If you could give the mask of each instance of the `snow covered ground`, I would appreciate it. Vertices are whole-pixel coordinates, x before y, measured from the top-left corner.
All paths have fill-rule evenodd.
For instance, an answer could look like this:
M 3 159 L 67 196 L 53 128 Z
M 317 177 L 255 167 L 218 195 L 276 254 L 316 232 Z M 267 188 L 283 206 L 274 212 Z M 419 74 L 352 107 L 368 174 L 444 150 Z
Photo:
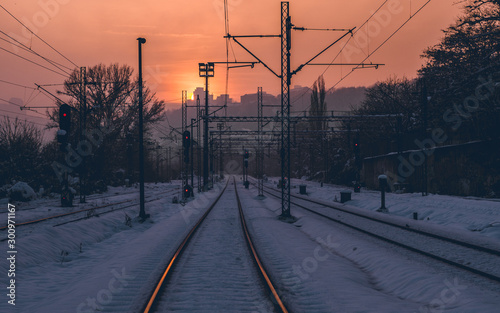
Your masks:
M 445 226 L 447 230 L 469 231 L 496 239 L 500 242 L 500 199 L 490 199 L 468 198 L 430 194 L 424 197 L 419 193 L 408 193 L 402 194 L 386 193 L 386 206 L 389 210 L 389 214 L 413 219 L 413 213 L 418 212 L 418 219 L 433 224 Z M 319 183 L 296 179 L 292 179 L 292 194 L 299 194 L 299 185 L 306 185 L 308 197 L 312 199 L 321 199 L 333 204 L 336 198 L 340 202 L 340 191 L 346 190 L 353 191 L 345 187 L 326 184 L 322 188 Z M 371 211 L 375 211 L 381 207 L 380 192 L 369 190 L 363 188 L 360 193 L 352 193 L 352 200 L 344 204 L 349 207 L 355 207 Z M 272 178 L 265 186 L 275 187 L 279 178 Z
M 410 254 L 380 243 L 311 215 L 297 210 L 292 213 L 299 219 L 295 224 L 278 221 L 280 203 L 271 197 L 257 201 L 255 187 L 245 191 L 239 183 L 240 195 L 255 245 L 289 307 L 291 312 L 488 312 L 497 312 L 500 305 L 500 288 L 497 284 L 489 290 L 455 270 L 442 271 Z M 16 306 L 9 305 L 6 293 L 0 303 L 0 312 L 58 313 L 87 312 L 138 312 L 168 259 L 185 235 L 215 198 L 224 185 L 220 184 L 211 192 L 205 193 L 184 206 L 172 203 L 172 196 L 146 204 L 146 210 L 152 217 L 142 224 L 136 219 L 138 208 L 125 209 L 126 214 L 133 218 L 131 228 L 125 224 L 125 212 L 119 211 L 57 227 L 42 223 L 23 231 L 21 227 L 17 230 L 16 283 Z M 466 199 L 453 197 L 387 194 L 387 203 L 390 213 L 410 219 L 415 210 L 427 221 L 456 231 L 469 232 L 477 228 L 476 232 L 500 241 L 498 227 L 492 222 L 499 219 L 500 202 Z M 45 213 L 63 210 L 48 200 L 40 199 L 19 207 L 23 219 Z M 349 204 L 364 210 L 374 211 L 378 208 L 380 199 L 377 193 L 364 191 L 360 194 L 353 194 L 353 200 Z M 307 182 L 309 195 L 331 202 L 342 187 L 326 186 Z M 114 202 L 138 197 L 138 189 L 121 187 L 108 192 Z M 7 241 L 2 241 L 4 257 L 0 260 L 0 285 L 5 289 L 8 284 Z M 173 184 L 147 185 L 146 196 L 173 189 Z M 0 217 L 5 220 L 7 203 L 3 200 Z M 293 181 L 293 185 L 305 182 Z
M 363 235 L 300 211 L 296 209 L 292 214 L 299 219 L 296 223 L 290 224 L 279 221 L 275 218 L 280 212 L 280 201 L 269 198 L 264 201 L 255 200 L 256 190 L 241 192 L 241 198 L 246 204 L 247 219 L 251 221 L 251 227 L 256 237 L 256 244 L 264 260 L 276 280 L 280 282 L 280 289 L 288 303 L 299 312 L 497 312 L 500 301 L 499 289 L 492 291 L 481 289 L 463 280 L 460 274 L 445 275 L 428 266 L 417 261 L 409 254 L 369 240 Z

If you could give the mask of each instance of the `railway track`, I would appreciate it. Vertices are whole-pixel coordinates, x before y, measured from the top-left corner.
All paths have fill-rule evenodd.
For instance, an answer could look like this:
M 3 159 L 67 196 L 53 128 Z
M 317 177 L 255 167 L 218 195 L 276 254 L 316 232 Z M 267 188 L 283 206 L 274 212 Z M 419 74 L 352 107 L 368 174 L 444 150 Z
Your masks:
M 294 199 L 291 204 L 304 210 L 355 230 L 406 249 L 475 274 L 499 283 L 500 279 L 500 270 L 498 266 L 500 259 L 500 251 L 471 243 L 409 227 L 408 224 L 402 225 L 378 218 L 365 215 L 337 206 L 295 195 L 290 195 Z M 280 191 L 265 185 L 264 192 L 276 198 L 281 198 Z
M 49 199 L 51 200 L 41 201 L 36 203 L 36 206 L 32 206 L 29 204 L 25 208 L 22 204 L 20 207 L 16 207 L 16 212 L 28 211 L 38 209 L 36 208 L 48 206 L 56 207 L 60 206 L 60 199 Z M 107 199 L 115 197 L 123 196 L 129 194 L 129 189 L 124 192 L 118 192 L 114 194 L 103 195 L 99 194 L 95 194 L 86 196 L 86 202 L 90 201 L 102 199 L 106 198 Z M 0 213 L 7 213 L 7 207 L 0 207 Z M 77 202 L 74 206 L 81 206 L 86 205 Z M 74 201 L 78 198 L 78 194 L 77 196 Z
M 88 218 L 97 214 L 101 215 L 128 208 L 139 205 L 139 203 L 134 201 L 134 203 L 105 211 L 99 211 L 103 209 L 116 206 L 122 204 L 128 203 L 134 200 L 129 199 L 127 200 L 107 204 L 99 206 L 87 208 L 75 211 L 59 214 L 53 215 L 24 222 L 16 223 L 16 228 L 24 226 L 31 225 L 55 219 L 63 218 L 71 216 L 82 213 L 86 214 L 85 216 L 53 225 L 55 227 L 74 222 Z M 165 192 L 161 192 L 150 198 L 145 201 L 150 202 L 158 200 L 168 196 L 163 194 L 168 194 L 173 195 L 179 192 L 176 188 L 175 190 L 170 190 Z M 0 231 L 5 230 L 7 226 L 0 227 Z M 163 195 L 159 198 L 158 195 Z
M 278 295 L 257 254 L 247 229 L 235 182 L 230 187 L 228 183 L 216 200 L 199 220 L 179 246 L 163 272 L 142 311 L 143 313 L 168 311 L 231 312 L 267 312 L 271 311 L 282 312 L 288 312 L 285 306 Z M 234 189 L 236 199 L 227 193 L 226 189 Z M 268 294 L 272 295 L 270 300 Z

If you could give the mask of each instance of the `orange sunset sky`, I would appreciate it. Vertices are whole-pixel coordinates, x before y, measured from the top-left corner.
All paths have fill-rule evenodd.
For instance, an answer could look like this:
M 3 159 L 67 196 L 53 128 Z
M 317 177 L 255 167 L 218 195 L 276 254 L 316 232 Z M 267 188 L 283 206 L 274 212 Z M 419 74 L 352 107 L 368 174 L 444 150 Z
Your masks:
M 226 49 L 223 0 L 144 0 L 140 1 L 124 0 L 1 0 L 0 4 L 47 42 L 78 66 L 91 66 L 101 63 L 108 64 L 116 62 L 137 68 L 137 36 L 145 37 L 148 41 L 143 47 L 144 76 L 148 86 L 156 92 L 158 97 L 169 103 L 179 103 L 182 89 L 190 93 L 198 86 L 203 86 L 204 80 L 198 77 L 198 62 L 226 61 Z M 386 3 L 375 17 L 355 35 L 335 62 L 360 62 L 409 18 L 426 0 L 361 0 L 343 1 L 311 0 L 305 1 L 291 0 L 290 5 L 291 22 L 297 26 L 315 28 L 346 28 L 359 27 L 381 4 Z M 461 5 L 456 4 L 457 0 L 433 0 L 377 52 L 367 62 L 387 64 L 377 70 L 371 69 L 357 70 L 336 87 L 370 85 L 394 75 L 414 77 L 422 64 L 421 53 L 425 48 L 438 42 L 442 35 L 441 30 L 449 26 L 460 13 Z M 0 8 L 0 50 L 0 80 L 27 86 L 38 84 L 61 84 L 66 77 L 30 63 L 11 54 L 16 53 L 57 71 L 54 67 L 42 60 L 12 47 L 4 33 L 14 36 L 35 51 L 70 68 L 75 66 L 30 34 L 4 10 Z M 280 0 L 228 0 L 230 33 L 234 35 L 253 34 L 280 34 Z M 279 94 L 280 81 L 260 64 L 253 68 L 231 69 L 228 92 L 236 102 L 242 94 L 255 92 L 261 85 L 267 93 Z M 292 59 L 293 69 L 313 56 L 340 36 L 341 32 L 293 31 Z M 280 69 L 280 39 L 268 39 L 240 39 L 243 43 L 279 73 Z M 32 106 L 46 106 L 54 104 L 48 97 L 36 91 L 0 82 L 0 99 L 9 100 L 18 98 Z M 306 68 L 293 77 L 292 85 L 311 86 L 315 79 L 325 71 L 326 67 L 312 66 Z M 225 93 L 226 71 L 224 66 L 217 66 L 214 78 L 210 80 L 210 91 L 217 95 Z M 329 67 L 324 75 L 327 87 L 331 87 L 352 70 L 350 66 Z M 229 52 L 230 60 L 253 61 L 252 57 L 232 42 Z M 344 39 L 316 61 L 331 62 L 345 44 Z M 13 115 L 5 111 L 12 111 L 19 115 L 19 108 L 0 100 L 1 115 Z M 60 86 L 50 86 L 48 90 L 55 92 Z M 370 36 L 369 45 L 365 41 L 367 31 Z

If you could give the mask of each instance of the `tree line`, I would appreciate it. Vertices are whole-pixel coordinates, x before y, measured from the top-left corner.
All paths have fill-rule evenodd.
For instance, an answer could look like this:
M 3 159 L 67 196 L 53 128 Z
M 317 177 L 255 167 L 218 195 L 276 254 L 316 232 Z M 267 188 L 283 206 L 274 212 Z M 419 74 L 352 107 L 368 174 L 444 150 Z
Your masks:
M 87 172 L 87 192 L 102 191 L 109 185 L 122 184 L 126 177 L 132 182 L 138 178 L 138 80 L 133 74 L 132 68 L 126 65 L 112 64 L 108 66 L 101 64 L 87 69 L 84 85 L 79 69 L 75 69 L 64 83 L 63 90 L 58 91 L 59 96 L 54 108 L 46 113 L 50 120 L 45 129 L 59 129 L 59 107 L 63 102 L 71 106 L 71 127 L 67 150 L 61 151 L 56 135 L 48 143 L 43 143 L 40 129 L 26 121 L 6 118 L 0 122 L 0 185 L 10 185 L 17 181 L 25 181 L 36 190 L 43 186 L 47 192 L 59 192 L 61 173 L 68 172 L 71 181 L 82 175 L 83 163 Z M 151 130 L 153 124 L 162 120 L 164 112 L 164 102 L 158 99 L 146 86 L 143 91 L 144 111 L 145 141 L 154 146 Z M 156 171 L 155 162 L 147 162 L 146 169 L 149 178 L 154 177 Z M 146 160 L 156 158 L 153 150 L 145 150 Z M 79 184 L 73 184 L 73 188 L 78 189 Z M 79 160 L 85 158 L 85 163 Z
M 446 141 L 435 143 L 437 147 L 464 144 L 472 142 L 498 140 L 500 136 L 500 38 L 500 0 L 469 0 L 461 2 L 463 6 L 463 13 L 454 24 L 445 30 L 441 41 L 421 52 L 424 64 L 418 71 L 415 79 L 392 77 L 368 88 L 361 106 L 352 110 L 353 119 L 345 119 L 338 125 L 328 125 L 336 131 L 329 136 L 311 135 L 306 146 L 297 147 L 294 153 L 301 156 L 296 162 L 296 176 L 306 175 L 311 178 L 349 185 L 358 178 L 359 167 L 353 147 L 354 140 L 358 140 L 361 147 L 359 158 L 381 156 L 421 148 L 415 143 L 432 137 L 433 130 L 439 130 L 446 135 Z M 322 116 L 327 105 L 321 102 L 324 98 L 324 83 L 321 77 L 313 86 L 309 116 Z M 299 127 L 320 130 L 324 129 L 328 126 L 316 121 Z

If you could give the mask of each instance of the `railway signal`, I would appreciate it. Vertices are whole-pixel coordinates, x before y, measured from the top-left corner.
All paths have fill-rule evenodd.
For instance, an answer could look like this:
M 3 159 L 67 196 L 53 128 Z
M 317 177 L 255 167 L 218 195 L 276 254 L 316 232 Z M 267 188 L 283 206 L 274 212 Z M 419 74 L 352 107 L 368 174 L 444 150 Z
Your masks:
M 186 184 L 183 189 L 183 199 L 186 199 L 190 197 L 191 195 L 191 186 L 190 186 Z
M 72 207 L 73 205 L 73 194 L 71 190 L 67 187 L 65 186 L 61 192 L 61 206 L 64 207 Z
M 356 182 L 354 185 L 354 192 L 356 193 L 360 193 L 361 189 L 361 186 L 359 182 Z
M 358 168 L 361 168 L 362 162 L 360 152 L 360 144 L 359 135 L 353 139 L 353 152 L 355 159 L 355 163 Z
M 243 154 L 244 160 L 243 176 L 244 184 L 245 188 L 247 189 L 249 188 L 248 173 L 248 165 L 249 151 L 245 149 Z
M 359 134 L 354 138 L 353 143 L 353 151 L 355 159 L 356 175 L 356 177 L 354 185 L 354 192 L 358 194 L 361 190 L 360 179 L 360 170 L 362 166 L 362 162 L 360 154 L 360 145 Z
M 248 163 L 249 153 L 250 152 L 246 151 L 244 153 L 244 164 L 245 168 L 248 168 Z
M 71 108 L 70 106 L 66 104 L 62 104 L 59 109 L 59 121 L 60 129 L 65 131 L 69 133 L 71 125 Z
M 189 156 L 191 141 L 191 135 L 189 131 L 184 131 L 183 136 L 183 149 L 184 161 L 185 163 L 189 163 Z
M 71 108 L 70 106 L 66 104 L 62 104 L 59 109 L 59 126 L 60 130 L 57 133 L 57 138 L 59 143 L 61 143 L 61 149 L 63 150 L 68 140 L 70 130 L 71 126 Z
M 355 139 L 354 137 L 353 144 L 353 152 L 355 156 L 358 156 L 360 153 L 360 148 L 359 139 L 357 136 Z

